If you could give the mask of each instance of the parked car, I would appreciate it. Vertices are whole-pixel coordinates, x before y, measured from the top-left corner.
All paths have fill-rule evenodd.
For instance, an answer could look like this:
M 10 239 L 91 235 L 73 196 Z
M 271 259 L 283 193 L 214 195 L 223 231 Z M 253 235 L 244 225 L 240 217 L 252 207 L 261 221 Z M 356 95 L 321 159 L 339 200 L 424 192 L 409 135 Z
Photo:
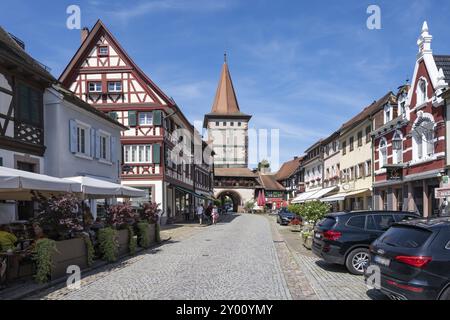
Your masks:
M 289 225 L 290 222 L 295 218 L 299 219 L 300 221 L 301 222 L 302 222 L 302 218 L 295 214 L 286 210 L 283 210 L 279 212 L 277 216 L 277 223 L 279 223 L 281 225 Z
M 370 249 L 371 256 L 370 263 L 379 267 L 381 275 L 381 291 L 393 299 L 423 300 L 436 299 L 450 300 L 450 217 L 445 218 L 423 219 L 394 224 L 389 230 L 373 243 Z
M 327 262 L 336 264 L 345 265 L 349 272 L 353 274 L 362 275 L 369 262 L 369 247 L 371 243 L 385 232 L 393 223 L 402 221 L 406 219 L 416 219 L 421 217 L 416 214 L 408 212 L 376 211 L 363 211 L 359 212 L 345 212 L 329 214 L 315 226 L 312 250 L 315 254 Z

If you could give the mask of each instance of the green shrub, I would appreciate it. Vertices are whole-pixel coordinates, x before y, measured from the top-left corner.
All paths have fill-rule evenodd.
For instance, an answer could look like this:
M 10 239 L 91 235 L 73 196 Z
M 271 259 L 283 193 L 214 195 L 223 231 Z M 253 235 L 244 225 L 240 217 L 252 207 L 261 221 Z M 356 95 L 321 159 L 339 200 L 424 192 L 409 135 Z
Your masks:
M 137 241 L 136 237 L 135 236 L 134 231 L 132 226 L 128 226 L 127 229 L 128 229 L 129 237 L 129 250 L 131 255 L 133 255 L 136 253 Z
M 301 216 L 305 220 L 303 221 L 311 222 L 315 225 L 318 221 L 322 219 L 326 214 L 330 212 L 330 205 L 326 203 L 319 201 L 313 201 L 300 204 L 293 204 L 288 207 L 288 210 L 291 212 Z
M 102 255 L 102 259 L 108 262 L 113 262 L 117 260 L 119 244 L 117 238 L 117 231 L 109 227 L 98 230 L 98 238 L 100 251 Z
M 92 242 L 88 235 L 84 236 L 84 239 L 87 251 L 87 262 L 88 266 L 92 266 L 93 262 L 94 262 L 95 250 Z
M 139 245 L 143 248 L 148 248 L 150 245 L 150 239 L 149 228 L 149 224 L 145 222 L 141 222 L 137 224 L 138 232 Z
M 36 272 L 35 279 L 39 284 L 45 283 L 49 281 L 51 275 L 52 265 L 52 258 L 53 254 L 56 250 L 56 243 L 54 240 L 46 239 L 39 239 L 36 243 L 33 253 L 32 259 L 36 262 Z

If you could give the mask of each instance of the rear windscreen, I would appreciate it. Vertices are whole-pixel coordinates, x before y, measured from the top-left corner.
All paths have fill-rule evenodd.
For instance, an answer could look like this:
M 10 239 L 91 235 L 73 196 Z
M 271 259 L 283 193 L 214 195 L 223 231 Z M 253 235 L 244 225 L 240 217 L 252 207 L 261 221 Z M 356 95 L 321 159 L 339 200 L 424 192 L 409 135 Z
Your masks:
M 327 217 L 320 221 L 318 225 L 321 227 L 326 228 L 332 228 L 336 222 L 335 218 L 331 217 Z
M 398 226 L 395 226 L 391 228 L 382 236 L 380 241 L 385 244 L 395 247 L 410 248 L 417 248 L 423 245 L 432 233 L 427 230 L 419 228 Z

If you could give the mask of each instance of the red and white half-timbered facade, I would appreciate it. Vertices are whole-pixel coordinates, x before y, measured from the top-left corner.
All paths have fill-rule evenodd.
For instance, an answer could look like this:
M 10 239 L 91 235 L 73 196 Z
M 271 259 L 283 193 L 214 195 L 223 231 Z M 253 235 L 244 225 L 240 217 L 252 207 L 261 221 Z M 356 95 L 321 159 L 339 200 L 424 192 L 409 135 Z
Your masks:
M 122 147 L 122 184 L 145 189 L 148 191 L 148 197 L 138 201 L 151 201 L 161 204 L 161 209 L 167 214 L 162 221 L 192 209 L 194 193 L 194 164 L 191 163 L 192 155 L 187 152 L 172 152 L 177 145 L 190 143 L 191 139 L 181 139 L 176 129 L 184 129 L 186 135 L 193 134 L 193 127 L 173 100 L 166 95 L 132 60 L 103 23 L 99 20 L 91 30 L 82 29 L 82 44 L 60 77 L 61 83 L 87 102 L 105 112 L 129 128 L 122 133 L 121 141 Z
M 428 26 L 425 21 L 418 43 L 419 49 L 411 85 L 401 86 L 396 96 L 374 118 L 374 130 L 372 134 L 374 138 L 374 203 L 376 209 L 415 211 L 425 216 L 438 215 L 442 200 L 435 198 L 435 190 L 443 186 L 442 177 L 445 172 L 446 163 L 445 122 L 445 103 L 441 96 L 442 92 L 448 87 L 449 78 L 444 74 L 444 70 L 450 62 L 450 56 L 434 56 L 431 49 L 432 37 L 429 33 Z

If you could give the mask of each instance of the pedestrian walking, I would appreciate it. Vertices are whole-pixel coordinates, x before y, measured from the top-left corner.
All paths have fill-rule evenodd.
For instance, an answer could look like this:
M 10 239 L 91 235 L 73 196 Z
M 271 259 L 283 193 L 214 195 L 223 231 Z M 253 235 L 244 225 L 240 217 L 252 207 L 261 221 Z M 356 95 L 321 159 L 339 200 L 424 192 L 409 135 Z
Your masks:
M 205 215 L 208 220 L 208 224 L 211 224 L 212 222 L 212 212 L 213 208 L 212 204 L 209 204 L 207 208 L 205 210 Z
M 215 224 L 217 223 L 219 216 L 219 214 L 217 206 L 214 206 L 212 210 L 212 223 Z
M 204 209 L 203 204 L 199 204 L 196 211 L 198 219 L 199 219 L 199 223 L 201 226 L 202 222 L 204 212 Z

